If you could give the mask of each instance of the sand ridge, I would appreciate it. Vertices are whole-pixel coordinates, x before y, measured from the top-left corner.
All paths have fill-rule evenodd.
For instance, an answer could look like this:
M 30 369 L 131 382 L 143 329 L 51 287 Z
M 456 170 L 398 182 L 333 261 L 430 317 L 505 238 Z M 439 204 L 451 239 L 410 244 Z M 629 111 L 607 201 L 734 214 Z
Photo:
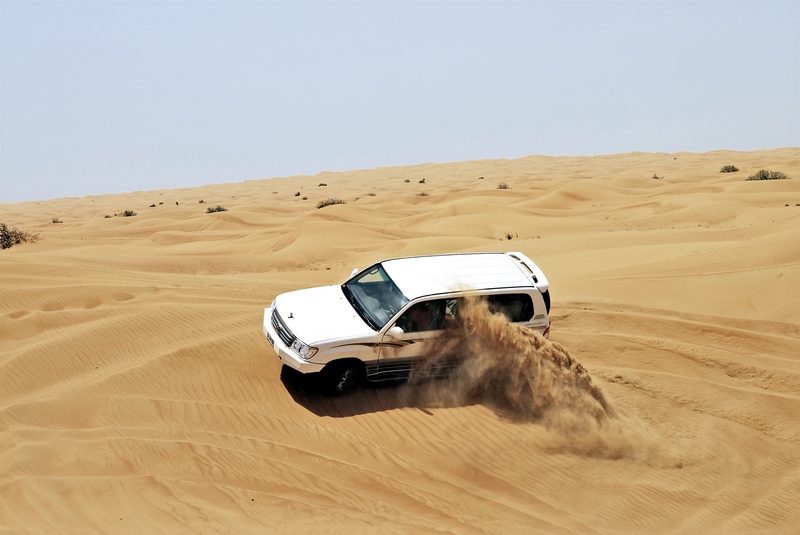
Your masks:
M 800 314 L 796 296 L 800 275 L 800 148 L 748 152 L 640 153 L 584 157 L 532 157 L 377 169 L 167 190 L 0 205 L 0 220 L 41 235 L 42 240 L 0 252 L 0 533 L 262 533 L 266 532 L 387 533 L 795 533 L 800 527 Z M 550 278 L 553 302 L 551 339 L 583 366 L 616 414 L 604 435 L 568 434 L 563 429 L 586 430 L 582 419 L 515 418 L 488 401 L 422 397 L 410 386 L 366 389 L 339 399 L 325 398 L 287 378 L 260 331 L 262 310 L 280 291 L 343 281 L 352 269 L 391 256 L 479 250 L 521 250 L 536 260 Z M 744 178 L 762 167 L 785 172 L 792 180 L 749 182 Z M 337 197 L 346 203 L 315 209 L 318 201 Z M 719 173 L 720 166 L 734 163 L 738 173 Z M 138 212 L 135 217 L 112 217 L 125 209 Z M 217 204 L 229 211 L 210 214 L 205 209 Z

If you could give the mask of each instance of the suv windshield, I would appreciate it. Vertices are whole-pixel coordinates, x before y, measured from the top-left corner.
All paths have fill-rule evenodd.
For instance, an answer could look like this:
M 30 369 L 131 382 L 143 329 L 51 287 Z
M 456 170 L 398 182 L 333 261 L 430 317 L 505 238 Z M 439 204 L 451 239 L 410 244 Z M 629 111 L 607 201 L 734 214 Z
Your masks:
M 342 285 L 343 292 L 353 307 L 363 320 L 375 330 L 379 330 L 409 301 L 401 292 L 380 264 L 376 264 L 360 273 Z

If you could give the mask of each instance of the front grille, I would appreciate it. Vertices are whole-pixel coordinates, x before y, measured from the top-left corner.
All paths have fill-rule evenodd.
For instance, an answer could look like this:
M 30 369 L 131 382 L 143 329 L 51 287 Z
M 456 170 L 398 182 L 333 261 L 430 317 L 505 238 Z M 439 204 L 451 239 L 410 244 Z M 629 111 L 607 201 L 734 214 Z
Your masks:
M 291 347 L 296 338 L 280 317 L 276 309 L 274 309 L 271 318 L 271 323 L 277 334 L 287 347 Z

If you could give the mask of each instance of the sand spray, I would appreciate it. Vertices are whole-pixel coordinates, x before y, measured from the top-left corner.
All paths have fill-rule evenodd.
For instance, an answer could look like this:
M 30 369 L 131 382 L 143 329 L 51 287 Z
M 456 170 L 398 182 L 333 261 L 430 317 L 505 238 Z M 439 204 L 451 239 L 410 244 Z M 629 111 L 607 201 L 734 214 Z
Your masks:
M 425 358 L 412 375 L 408 392 L 415 402 L 428 405 L 458 405 L 481 403 L 490 406 L 502 416 L 513 421 L 536 422 L 544 426 L 548 434 L 546 449 L 602 458 L 635 458 L 651 463 L 674 466 L 681 463 L 675 450 L 669 442 L 643 421 L 617 413 L 586 370 L 561 344 L 546 339 L 537 332 L 509 322 L 502 314 L 492 313 L 484 300 L 469 298 L 459 306 L 458 320 L 446 329 L 445 334 L 431 344 L 430 356 Z M 448 380 L 429 382 L 426 378 L 439 366 L 454 366 Z

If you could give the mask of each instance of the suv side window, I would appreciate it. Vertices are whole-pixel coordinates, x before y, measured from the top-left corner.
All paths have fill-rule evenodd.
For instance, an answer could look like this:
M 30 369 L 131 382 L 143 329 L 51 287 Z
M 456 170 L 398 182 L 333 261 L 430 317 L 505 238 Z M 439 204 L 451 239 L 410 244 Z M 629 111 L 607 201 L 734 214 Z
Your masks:
M 428 331 L 441 329 L 445 326 L 445 322 L 454 319 L 455 310 L 457 306 L 457 299 L 440 299 L 436 300 L 424 301 L 413 305 L 397 320 L 396 325 L 400 327 L 408 333 Z
M 532 318 L 534 310 L 532 299 L 529 294 L 502 294 L 487 296 L 487 303 L 490 310 L 494 313 L 501 313 L 511 322 L 516 322 L 527 321 Z

